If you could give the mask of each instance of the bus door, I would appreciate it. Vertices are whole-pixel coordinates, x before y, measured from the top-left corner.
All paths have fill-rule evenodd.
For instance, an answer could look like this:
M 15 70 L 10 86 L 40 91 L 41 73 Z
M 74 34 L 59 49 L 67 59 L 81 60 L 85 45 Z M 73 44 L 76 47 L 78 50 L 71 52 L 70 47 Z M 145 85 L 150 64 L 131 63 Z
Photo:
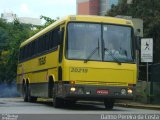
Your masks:
M 64 41 L 64 37 L 65 25 L 64 24 L 60 26 L 60 37 L 59 41 L 60 39 L 59 50 L 59 57 L 57 58 L 59 58 L 58 62 L 59 60 L 58 73 L 58 81 L 62 81 L 63 77 L 62 79 L 62 66 L 61 62 L 62 64 L 63 54 Z

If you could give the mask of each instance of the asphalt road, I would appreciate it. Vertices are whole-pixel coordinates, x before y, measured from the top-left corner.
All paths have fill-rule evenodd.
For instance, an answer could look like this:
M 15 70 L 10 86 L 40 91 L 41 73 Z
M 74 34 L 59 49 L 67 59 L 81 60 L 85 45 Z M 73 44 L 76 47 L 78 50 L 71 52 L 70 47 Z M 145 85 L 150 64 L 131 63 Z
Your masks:
M 84 120 L 84 117 L 88 119 L 99 119 L 99 120 L 105 117 L 101 115 L 108 114 L 139 114 L 159 114 L 159 118 L 160 116 L 160 111 L 156 110 L 139 109 L 133 108 L 129 108 L 117 107 L 115 106 L 113 110 L 105 110 L 104 106 L 100 103 L 94 102 L 79 102 L 75 105 L 71 107 L 63 108 L 55 108 L 52 106 L 52 102 L 40 101 L 37 102 L 39 103 L 32 103 L 22 102 L 24 101 L 20 98 L 0 98 L 0 114 L 2 115 L 0 118 L 0 119 L 5 120 L 6 115 L 4 114 L 11 114 L 15 115 L 19 114 L 32 115 L 32 117 L 38 116 L 37 120 L 42 120 L 47 117 L 45 116 L 51 116 L 46 118 L 49 118 L 44 120 L 47 120 L 54 117 L 51 115 L 55 115 L 58 120 L 62 119 L 69 120 L 75 119 L 78 120 Z M 23 118 L 29 119 L 30 116 L 27 117 L 21 116 L 18 117 L 21 118 L 20 120 Z M 68 118 L 67 117 L 67 116 L 70 117 L 72 116 L 72 118 Z M 73 113 L 76 116 L 74 117 L 73 117 Z M 11 117 L 17 117 L 15 116 L 8 116 Z M 88 116 L 82 116 L 83 115 L 81 114 L 86 115 Z M 15 119 L 15 120 L 19 120 L 20 119 Z M 106 119 L 107 118 L 108 120 L 108 117 L 105 118 Z M 94 118 L 89 118 L 92 117 Z

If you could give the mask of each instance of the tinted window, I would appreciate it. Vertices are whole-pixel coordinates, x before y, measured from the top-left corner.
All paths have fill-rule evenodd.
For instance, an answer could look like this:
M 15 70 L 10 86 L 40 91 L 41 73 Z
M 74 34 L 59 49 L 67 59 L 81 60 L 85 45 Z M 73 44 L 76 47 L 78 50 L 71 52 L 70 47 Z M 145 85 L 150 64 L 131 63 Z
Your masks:
M 82 59 L 84 60 L 90 57 L 90 60 L 102 60 L 101 47 L 101 26 L 100 24 L 88 23 L 70 23 L 68 26 L 68 41 L 67 46 L 68 50 L 67 51 L 67 57 L 70 59 Z M 92 55 L 93 51 L 95 53 Z
M 103 24 L 85 23 L 69 23 L 68 28 L 68 32 L 67 49 L 66 54 L 68 59 L 80 59 L 85 60 L 89 58 L 89 60 L 99 60 L 115 62 L 119 61 L 120 62 L 133 62 L 132 51 L 132 32 L 131 27 L 114 25 Z
M 45 52 L 58 46 L 59 34 L 58 36 L 59 28 L 55 28 L 55 29 L 49 32 L 38 38 L 32 42 L 21 48 L 20 49 L 20 54 L 19 59 L 22 60 L 32 57 Z

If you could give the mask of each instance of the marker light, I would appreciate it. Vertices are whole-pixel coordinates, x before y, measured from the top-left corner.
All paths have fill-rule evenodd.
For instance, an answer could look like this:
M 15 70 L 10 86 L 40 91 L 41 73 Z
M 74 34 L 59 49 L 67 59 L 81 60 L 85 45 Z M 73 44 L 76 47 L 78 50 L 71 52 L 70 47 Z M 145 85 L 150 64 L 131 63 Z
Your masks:
M 127 94 L 132 94 L 133 91 L 130 89 L 129 88 L 127 92 L 129 93 Z
M 75 84 L 75 81 L 70 81 L 70 84 Z
M 71 15 L 70 20 L 75 21 L 76 21 L 76 16 L 72 16 Z

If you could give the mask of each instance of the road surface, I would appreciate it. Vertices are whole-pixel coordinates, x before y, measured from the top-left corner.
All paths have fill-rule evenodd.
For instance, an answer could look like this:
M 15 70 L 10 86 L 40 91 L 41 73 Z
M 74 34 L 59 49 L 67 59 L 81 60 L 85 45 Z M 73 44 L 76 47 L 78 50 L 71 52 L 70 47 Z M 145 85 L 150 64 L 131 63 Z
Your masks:
M 6 114 L 16 114 L 14 115 L 21 114 L 29 115 L 32 114 L 32 115 L 36 114 L 36 116 L 39 116 L 38 120 L 43 120 L 43 117 L 47 116 L 51 116 L 46 118 L 54 117 L 49 115 L 58 115 L 61 117 L 62 117 L 67 120 L 66 118 L 66 114 L 67 115 L 71 117 L 72 115 L 70 114 L 79 115 L 83 114 L 87 115 L 88 118 L 86 119 L 91 119 L 90 116 L 99 115 L 94 117 L 99 117 L 99 120 L 103 118 L 100 118 L 102 117 L 104 118 L 105 117 L 100 115 L 109 114 L 159 114 L 160 116 L 160 111 L 156 110 L 139 109 L 133 108 L 129 108 L 117 107 L 115 106 L 113 110 L 105 110 L 104 105 L 100 104 L 102 103 L 93 102 L 89 103 L 90 102 L 79 102 L 75 105 L 71 107 L 65 108 L 55 108 L 52 106 L 52 102 L 40 101 L 36 102 L 38 103 L 33 103 L 23 102 L 23 99 L 21 98 L 0 98 L 0 114 L 3 115 L 3 116 Z M 82 115 L 81 117 L 77 117 L 76 120 L 82 120 Z M 2 119 L 2 116 L 1 117 L 0 119 Z M 69 118 L 67 119 L 72 119 L 70 118 Z M 5 120 L 4 118 L 3 120 Z

